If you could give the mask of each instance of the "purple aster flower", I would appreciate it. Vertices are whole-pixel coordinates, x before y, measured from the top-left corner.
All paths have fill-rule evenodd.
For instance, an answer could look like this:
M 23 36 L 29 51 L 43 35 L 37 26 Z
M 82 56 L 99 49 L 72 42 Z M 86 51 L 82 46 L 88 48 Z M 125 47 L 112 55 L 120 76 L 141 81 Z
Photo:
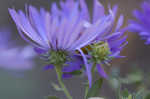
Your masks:
M 126 39 L 127 37 L 128 36 L 124 36 L 124 34 L 126 30 L 126 28 L 121 28 L 123 24 L 124 20 L 124 16 L 122 15 L 119 16 L 119 18 L 117 18 L 117 12 L 118 6 L 114 6 L 112 11 L 113 11 L 116 22 L 117 21 L 115 26 L 115 21 L 113 26 L 112 24 L 112 27 L 107 29 L 107 31 L 105 31 L 105 33 L 98 35 L 94 41 L 94 43 L 87 47 L 90 47 L 87 50 L 88 54 L 88 58 L 91 63 L 94 63 L 89 65 L 91 65 L 90 67 L 94 69 L 95 69 L 96 66 L 98 73 L 99 71 L 100 76 L 104 78 L 107 78 L 107 75 L 104 70 L 102 66 L 103 63 L 108 64 L 111 60 L 115 58 L 120 58 L 124 56 L 120 56 L 120 53 L 121 51 L 127 43 Z M 98 6 L 97 8 L 104 9 L 104 8 L 99 5 Z M 103 10 L 102 12 L 104 12 Z M 96 8 L 96 5 L 95 6 Z M 93 65 L 94 64 L 96 65 Z
M 83 58 L 86 67 L 86 73 L 88 76 L 88 78 L 91 86 L 92 79 L 91 74 L 91 68 L 89 64 L 88 65 L 86 56 L 81 49 L 82 48 L 90 44 L 100 35 L 102 35 L 112 27 L 113 19 L 114 21 L 113 13 L 110 9 L 110 14 L 106 15 L 104 14 L 104 10 L 102 5 L 97 1 L 99 0 L 94 0 L 94 10 L 93 15 L 91 20 L 87 6 L 85 2 L 85 0 L 73 1 L 75 0 L 67 0 L 64 2 L 61 0 L 60 3 L 60 10 L 55 3 L 52 4 L 51 11 L 46 11 L 43 7 L 42 9 L 41 7 L 39 12 L 35 7 L 31 6 L 29 6 L 25 9 L 27 9 L 26 13 L 20 10 L 17 12 L 13 9 L 9 9 L 9 12 L 17 27 L 20 34 L 24 40 L 25 40 L 34 46 L 36 51 L 40 54 L 42 54 L 44 59 L 48 60 L 48 61 L 51 65 L 48 67 L 52 68 L 54 66 L 50 66 L 53 65 L 64 64 L 64 66 L 68 65 L 72 65 L 71 66 L 67 66 L 68 70 L 63 68 L 63 71 L 71 71 L 75 70 L 81 66 L 77 66 L 77 63 L 83 63 L 77 58 L 73 58 L 80 55 L 77 54 L 81 54 Z M 67 62 L 72 62 L 73 60 L 73 63 L 69 63 Z M 76 53 L 78 51 L 79 53 Z M 72 64 L 75 63 L 74 65 Z M 73 67 L 76 66 L 78 67 Z
M 141 9 L 143 10 L 139 11 L 141 10 L 134 10 L 133 13 L 134 17 L 138 20 L 130 20 L 129 23 L 130 21 L 129 30 L 133 32 L 137 32 L 141 37 L 142 39 L 146 40 L 145 44 L 150 44 L 150 28 L 149 30 L 150 24 L 150 18 L 149 20 L 150 14 L 150 2 L 146 1 L 148 2 L 143 2 L 141 5 Z
M 33 59 L 35 55 L 34 51 L 30 48 L 32 47 L 30 46 L 21 47 L 17 46 L 15 41 L 11 42 L 9 41 L 11 40 L 10 35 L 11 35 L 9 30 L 7 29 L 0 29 L 0 53 L 1 51 L 0 58 L 0 68 L 6 69 L 13 70 L 21 71 L 31 69 L 34 65 Z

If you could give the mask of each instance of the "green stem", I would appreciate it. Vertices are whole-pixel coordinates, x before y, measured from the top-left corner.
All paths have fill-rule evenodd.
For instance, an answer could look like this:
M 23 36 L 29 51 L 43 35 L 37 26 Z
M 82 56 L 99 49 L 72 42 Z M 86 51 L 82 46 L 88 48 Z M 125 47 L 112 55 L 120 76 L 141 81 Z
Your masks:
M 92 77 L 94 75 L 96 66 L 96 63 L 93 63 L 92 69 L 91 73 L 92 71 Z
M 121 83 L 119 83 L 119 87 L 117 89 L 117 99 L 121 99 Z M 120 82 L 120 81 L 119 80 L 119 82 Z
M 67 89 L 62 81 L 62 75 L 61 66 L 56 66 L 55 68 L 57 75 L 58 81 L 65 94 L 68 99 L 72 99 L 72 97 Z
M 89 89 L 89 81 L 87 86 L 86 84 L 85 90 L 85 94 L 84 98 L 86 99 Z M 91 73 L 92 71 L 92 76 L 93 76 L 95 71 L 96 65 L 96 63 L 94 63 L 92 67 Z
M 84 99 L 86 99 L 88 93 L 89 87 L 90 86 L 86 84 L 85 90 L 85 94 Z

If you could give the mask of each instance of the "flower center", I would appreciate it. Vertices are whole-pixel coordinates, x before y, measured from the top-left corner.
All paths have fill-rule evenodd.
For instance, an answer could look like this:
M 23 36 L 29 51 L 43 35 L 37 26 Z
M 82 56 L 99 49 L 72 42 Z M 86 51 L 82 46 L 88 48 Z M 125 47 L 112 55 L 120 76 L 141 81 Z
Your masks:
M 110 57 L 109 56 L 111 53 L 109 46 L 107 42 L 101 42 L 91 45 L 91 55 L 93 59 L 96 63 L 99 62 L 105 61 L 109 59 Z
M 66 62 L 67 61 L 69 60 L 69 56 L 67 52 L 62 50 L 56 50 L 58 51 L 52 50 L 51 50 L 49 54 L 50 54 L 49 59 L 50 64 L 52 64 L 56 66 L 57 65 L 64 65 Z

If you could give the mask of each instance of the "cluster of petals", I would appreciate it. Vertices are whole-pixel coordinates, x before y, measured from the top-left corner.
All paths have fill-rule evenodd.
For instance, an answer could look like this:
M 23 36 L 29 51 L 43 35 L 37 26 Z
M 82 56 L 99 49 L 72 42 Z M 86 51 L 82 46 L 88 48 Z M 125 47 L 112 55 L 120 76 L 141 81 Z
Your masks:
M 133 11 L 133 16 L 138 20 L 130 20 L 129 23 L 130 23 L 129 26 L 129 30 L 132 32 L 136 32 L 140 35 L 142 39 L 146 40 L 145 44 L 150 44 L 150 28 L 149 30 L 150 24 L 150 18 L 149 20 L 150 14 L 150 2 L 148 1 L 146 1 L 142 3 L 141 6 L 141 10 L 136 9 L 136 10 Z
M 20 34 L 24 40 L 25 40 L 34 46 L 40 54 L 42 51 L 59 50 L 64 50 L 69 52 L 73 52 L 78 51 L 81 55 L 83 59 L 85 66 L 90 85 L 92 84 L 91 66 L 88 64 L 86 54 L 80 49 L 86 46 L 95 42 L 103 41 L 107 41 L 109 44 L 112 52 L 112 56 L 113 56 L 117 57 L 122 49 L 121 45 L 125 42 L 125 39 L 119 39 L 124 33 L 123 31 L 119 32 L 120 27 L 122 26 L 123 20 L 123 16 L 120 17 L 115 30 L 112 34 L 112 29 L 115 17 L 116 11 L 117 8 L 115 6 L 113 10 L 109 9 L 109 14 L 106 15 L 103 7 L 98 0 L 93 0 L 93 11 L 92 16 L 90 16 L 88 7 L 85 1 L 86 0 L 77 0 L 79 1 L 71 0 L 65 0 L 67 1 L 60 0 L 60 6 L 58 7 L 56 3 L 52 3 L 50 11 L 46 11 L 44 8 L 40 8 L 40 10 L 38 10 L 34 7 L 30 5 L 26 7 L 26 13 L 25 13 L 21 10 L 16 11 L 13 9 L 9 9 L 9 12 L 17 27 Z

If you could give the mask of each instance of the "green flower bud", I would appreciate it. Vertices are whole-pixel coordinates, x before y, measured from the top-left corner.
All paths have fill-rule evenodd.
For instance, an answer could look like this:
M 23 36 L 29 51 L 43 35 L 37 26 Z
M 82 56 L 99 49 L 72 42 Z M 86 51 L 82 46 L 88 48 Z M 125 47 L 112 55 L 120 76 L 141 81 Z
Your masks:
M 91 46 L 91 52 L 90 53 L 92 57 L 92 60 L 96 62 L 97 63 L 108 60 L 109 59 L 111 58 L 109 56 L 111 53 L 109 46 L 107 42 L 100 42 L 92 45 Z
M 61 50 L 56 50 L 58 51 L 52 50 L 49 52 L 50 56 L 48 57 L 50 64 L 57 65 L 63 65 L 68 61 L 70 60 L 68 53 L 68 52 Z

